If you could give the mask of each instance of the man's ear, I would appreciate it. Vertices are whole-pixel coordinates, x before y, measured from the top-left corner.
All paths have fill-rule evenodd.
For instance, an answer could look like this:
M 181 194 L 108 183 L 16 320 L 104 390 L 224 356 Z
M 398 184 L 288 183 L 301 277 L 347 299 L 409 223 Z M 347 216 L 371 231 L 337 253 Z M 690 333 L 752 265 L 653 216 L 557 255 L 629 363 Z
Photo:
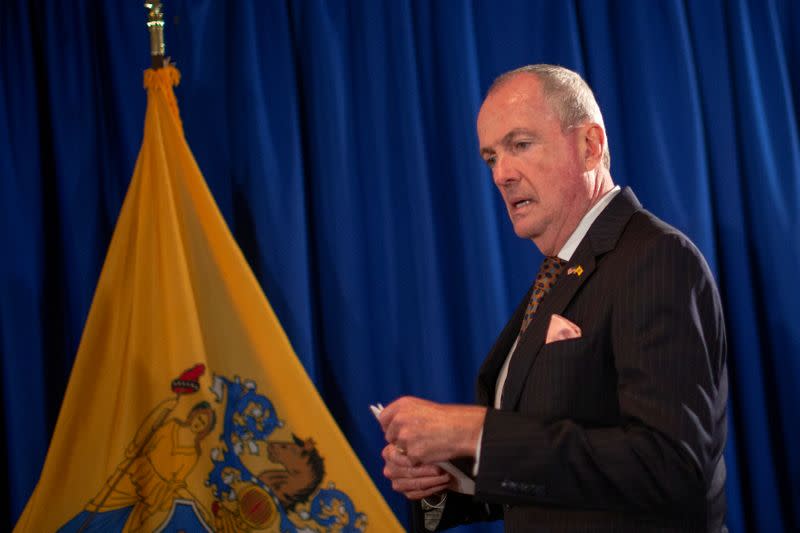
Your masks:
M 594 170 L 602 161 L 602 156 L 606 141 L 604 129 L 598 123 L 588 123 L 583 126 L 583 134 L 581 138 L 580 148 L 584 159 L 584 171 Z

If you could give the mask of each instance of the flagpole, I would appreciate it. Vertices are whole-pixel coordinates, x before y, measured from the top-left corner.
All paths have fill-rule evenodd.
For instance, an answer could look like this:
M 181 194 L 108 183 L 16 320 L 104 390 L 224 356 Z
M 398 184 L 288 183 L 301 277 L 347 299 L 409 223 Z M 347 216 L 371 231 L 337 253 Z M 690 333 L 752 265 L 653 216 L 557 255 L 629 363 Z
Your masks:
M 162 4 L 160 0 L 146 1 L 144 5 L 148 10 L 147 25 L 150 35 L 150 50 L 152 65 L 152 69 L 159 69 L 165 65 L 164 18 L 163 20 Z

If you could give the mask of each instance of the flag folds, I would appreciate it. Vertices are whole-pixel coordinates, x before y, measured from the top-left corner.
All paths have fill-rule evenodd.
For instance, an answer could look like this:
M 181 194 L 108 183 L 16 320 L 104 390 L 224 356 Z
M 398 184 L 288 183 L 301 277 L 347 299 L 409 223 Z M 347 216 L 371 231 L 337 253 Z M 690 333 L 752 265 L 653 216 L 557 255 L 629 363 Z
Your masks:
M 295 355 L 275 315 L 218 210 L 184 138 L 173 88 L 179 81 L 179 71 L 169 66 L 144 72 L 148 99 L 142 147 L 104 264 L 41 477 L 15 529 L 22 532 L 77 531 L 239 531 L 312 532 L 403 531 L 341 433 Z

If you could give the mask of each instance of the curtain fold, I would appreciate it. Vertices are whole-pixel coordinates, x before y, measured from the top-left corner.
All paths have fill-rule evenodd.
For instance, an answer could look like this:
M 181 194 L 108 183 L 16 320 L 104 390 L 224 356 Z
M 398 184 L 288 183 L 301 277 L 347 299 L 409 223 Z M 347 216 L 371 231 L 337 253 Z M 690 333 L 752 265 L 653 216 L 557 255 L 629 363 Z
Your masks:
M 606 121 L 615 182 L 633 187 L 644 206 L 688 234 L 704 253 L 720 285 L 727 319 L 731 378 L 728 459 L 729 528 L 733 532 L 800 529 L 800 426 L 795 421 L 800 392 L 800 332 L 794 307 L 800 299 L 800 31 L 800 4 L 791 0 L 634 1 L 431 1 L 313 0 L 259 1 L 176 0 L 166 3 L 166 44 L 184 77 L 177 90 L 186 135 L 214 197 L 302 361 L 351 444 L 399 517 L 406 516 L 406 504 L 381 476 L 382 435 L 366 407 L 408 393 L 442 401 L 471 402 L 476 369 L 536 272 L 540 255 L 531 244 L 517 239 L 478 152 L 475 120 L 483 95 L 497 74 L 527 63 L 558 63 L 581 72 L 594 89 Z M 145 11 L 136 3 L 32 1 L 0 3 L 0 210 L 3 257 L 0 284 L 0 367 L 2 371 L 2 448 L 7 472 L 0 528 L 13 525 L 36 482 L 102 264 L 140 144 L 145 102 L 140 73 L 149 65 Z M 501 531 L 497 524 L 468 527 L 461 531 Z

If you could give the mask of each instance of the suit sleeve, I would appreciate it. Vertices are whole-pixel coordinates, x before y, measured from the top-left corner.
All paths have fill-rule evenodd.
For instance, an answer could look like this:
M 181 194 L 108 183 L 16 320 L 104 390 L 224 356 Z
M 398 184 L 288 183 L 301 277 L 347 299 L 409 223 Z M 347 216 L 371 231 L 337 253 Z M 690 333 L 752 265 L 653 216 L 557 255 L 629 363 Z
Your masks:
M 724 463 L 720 459 L 724 443 L 727 384 L 725 369 L 725 334 L 719 298 L 708 267 L 694 246 L 680 234 L 663 234 L 637 247 L 637 257 L 626 264 L 618 289 L 601 305 L 612 305 L 608 328 L 609 348 L 617 378 L 618 424 L 599 427 L 566 418 L 547 424 L 518 412 L 490 410 L 485 421 L 476 496 L 485 501 L 522 504 L 540 503 L 599 509 L 617 509 L 702 511 L 709 491 L 723 491 Z

